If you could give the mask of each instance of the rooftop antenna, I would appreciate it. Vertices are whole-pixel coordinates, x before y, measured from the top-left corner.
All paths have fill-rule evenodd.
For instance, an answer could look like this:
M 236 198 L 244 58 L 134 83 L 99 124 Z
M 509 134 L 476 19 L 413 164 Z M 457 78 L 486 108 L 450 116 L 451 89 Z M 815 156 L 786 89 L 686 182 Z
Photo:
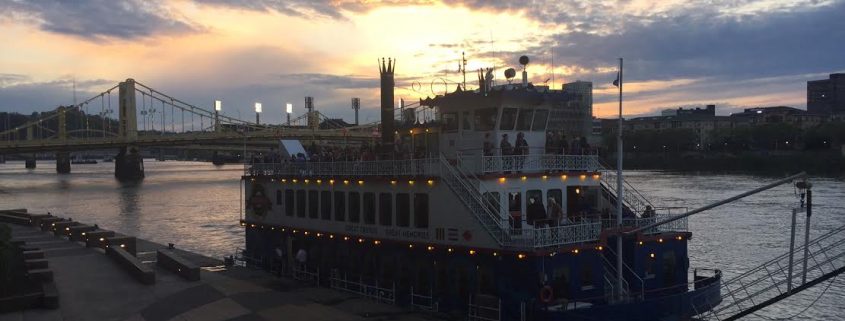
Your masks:
M 516 73 L 515 69 L 513 68 L 507 68 L 504 73 L 506 78 L 508 82 L 508 84 L 510 84 L 512 83 L 512 79 L 515 77 Z
M 522 82 L 523 86 L 527 86 L 528 82 L 527 70 L 527 64 L 528 64 L 530 60 L 529 60 L 528 56 L 524 55 L 519 58 L 519 63 L 523 66 L 522 77 Z
M 462 51 L 462 55 L 461 62 L 459 65 L 459 69 L 462 73 L 463 77 L 463 81 L 462 86 L 463 86 L 463 90 L 466 91 L 466 69 L 467 61 L 465 58 L 465 52 Z

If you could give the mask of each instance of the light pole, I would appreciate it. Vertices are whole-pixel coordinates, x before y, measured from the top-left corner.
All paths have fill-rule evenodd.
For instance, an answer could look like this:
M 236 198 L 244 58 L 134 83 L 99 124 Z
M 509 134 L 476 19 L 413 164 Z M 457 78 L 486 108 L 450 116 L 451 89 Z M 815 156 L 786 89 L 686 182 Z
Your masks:
M 289 126 L 291 125 L 291 121 L 290 119 L 293 108 L 293 105 L 290 103 L 286 103 L 286 108 L 287 122 L 287 126 Z
M 256 114 L 256 124 L 259 125 L 260 123 L 260 114 L 262 111 L 262 105 L 260 102 L 256 102 L 254 105 L 255 110 Z
M 220 100 L 215 100 L 215 125 L 214 123 L 215 132 L 219 131 L 219 114 L 222 110 L 222 101 Z

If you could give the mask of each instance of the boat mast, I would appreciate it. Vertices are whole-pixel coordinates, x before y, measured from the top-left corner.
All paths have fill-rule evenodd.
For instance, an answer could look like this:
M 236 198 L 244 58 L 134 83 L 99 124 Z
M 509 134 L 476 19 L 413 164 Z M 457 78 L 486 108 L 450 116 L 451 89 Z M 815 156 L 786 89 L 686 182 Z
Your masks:
M 622 228 L 624 189 L 622 171 L 623 161 L 622 120 L 622 96 L 623 76 L 622 72 L 623 68 L 623 59 L 619 58 L 618 86 L 619 90 L 619 112 L 618 119 L 617 142 L 617 211 L 616 215 L 617 221 L 617 229 L 621 232 Z M 623 235 L 620 233 L 617 237 L 617 244 L 616 248 L 617 258 L 616 262 L 617 282 L 616 286 L 618 299 L 621 301 L 623 293 L 622 288 L 623 282 L 622 280 L 623 276 L 622 269 L 623 265 L 622 248 L 622 239 Z

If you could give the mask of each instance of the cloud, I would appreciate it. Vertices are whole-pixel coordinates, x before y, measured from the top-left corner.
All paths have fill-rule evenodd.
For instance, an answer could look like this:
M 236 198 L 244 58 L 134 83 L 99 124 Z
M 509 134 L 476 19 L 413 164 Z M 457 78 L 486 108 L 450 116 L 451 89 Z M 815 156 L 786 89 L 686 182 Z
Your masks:
M 74 91 L 74 80 L 69 77 L 63 77 L 48 81 L 32 81 L 29 76 L 10 74 L 0 74 L 0 110 L 28 114 L 34 112 L 42 112 L 51 110 L 61 105 L 73 105 Z M 96 95 L 119 82 L 105 79 L 79 79 L 75 81 L 77 102 L 81 102 Z
M 29 1 L 5 0 L 0 3 L 0 10 L 5 13 L 5 18 L 28 21 L 37 25 L 44 31 L 78 37 L 90 40 L 119 39 L 132 39 L 148 37 L 163 34 L 178 34 L 197 31 L 200 29 L 186 19 L 180 16 L 158 1 L 128 0 L 76 0 L 72 1 L 50 0 Z

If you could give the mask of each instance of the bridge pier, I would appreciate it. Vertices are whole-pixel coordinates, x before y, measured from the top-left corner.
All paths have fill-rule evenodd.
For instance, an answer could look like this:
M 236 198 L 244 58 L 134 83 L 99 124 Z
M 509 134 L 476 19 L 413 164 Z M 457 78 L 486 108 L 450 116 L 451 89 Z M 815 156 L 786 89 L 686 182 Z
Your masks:
M 143 159 L 138 148 L 127 146 L 121 148 L 114 160 L 115 166 L 115 177 L 119 180 L 138 180 L 143 179 L 145 175 L 144 172 Z
M 35 155 L 32 155 L 32 157 L 26 159 L 25 162 L 25 168 L 28 169 L 35 169 L 36 167 L 36 159 Z
M 56 172 L 60 174 L 69 174 L 71 171 L 70 153 L 66 152 L 56 152 Z

